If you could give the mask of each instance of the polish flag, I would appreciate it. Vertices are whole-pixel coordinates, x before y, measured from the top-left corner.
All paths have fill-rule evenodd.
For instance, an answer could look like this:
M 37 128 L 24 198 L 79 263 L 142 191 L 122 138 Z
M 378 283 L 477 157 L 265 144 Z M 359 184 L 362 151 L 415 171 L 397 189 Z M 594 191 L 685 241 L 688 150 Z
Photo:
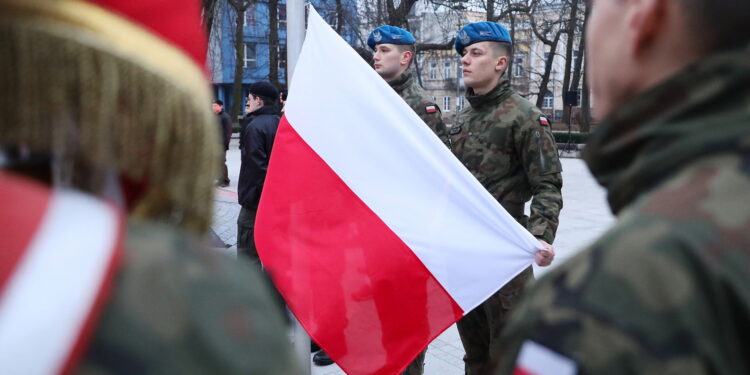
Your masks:
M 464 167 L 398 95 L 311 7 L 307 34 L 295 72 L 286 108 L 278 129 L 256 221 L 255 239 L 261 259 L 292 311 L 309 334 L 348 374 L 399 374 L 433 339 L 530 265 L 541 244 L 516 222 Z
M 105 300 L 121 257 L 123 217 L 115 208 L 86 195 L 70 191 L 49 190 L 37 184 L 0 172 L 0 279 L 0 374 L 46 374 L 71 373 L 86 350 L 87 344 Z

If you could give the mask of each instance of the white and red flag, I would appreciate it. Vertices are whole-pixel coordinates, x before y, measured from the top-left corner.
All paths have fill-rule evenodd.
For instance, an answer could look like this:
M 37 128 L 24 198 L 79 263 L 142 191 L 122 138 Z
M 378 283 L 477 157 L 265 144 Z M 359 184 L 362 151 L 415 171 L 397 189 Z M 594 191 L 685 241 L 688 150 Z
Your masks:
M 310 8 L 307 34 L 296 69 L 285 111 L 278 129 L 256 221 L 255 239 L 263 263 L 292 310 L 307 331 L 347 374 L 397 374 L 444 330 L 499 289 L 533 262 L 535 252 L 541 249 L 538 241 L 512 218 L 379 75 Z

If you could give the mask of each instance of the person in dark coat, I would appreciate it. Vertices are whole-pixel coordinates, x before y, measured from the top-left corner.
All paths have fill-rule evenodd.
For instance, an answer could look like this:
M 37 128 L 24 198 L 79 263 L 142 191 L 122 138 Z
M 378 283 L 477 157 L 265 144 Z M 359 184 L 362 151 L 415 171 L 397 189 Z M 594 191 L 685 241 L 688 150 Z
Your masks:
M 229 144 L 231 139 L 232 127 L 232 121 L 230 117 L 223 109 L 224 103 L 220 100 L 214 100 L 212 106 L 212 111 L 218 116 L 219 124 L 219 129 L 221 136 L 222 143 L 224 151 L 223 156 L 221 172 L 222 173 L 217 184 L 222 187 L 225 187 L 229 185 L 230 181 L 228 174 L 228 169 L 226 163 L 226 152 L 229 148 Z
M 242 133 L 241 164 L 238 188 L 238 198 L 241 209 L 237 220 L 238 228 L 238 254 L 247 257 L 251 262 L 259 264 L 260 262 L 254 240 L 254 222 L 259 201 L 263 187 L 269 160 L 280 117 L 276 104 L 279 94 L 278 89 L 268 82 L 258 82 L 251 85 L 248 96 L 248 117 L 252 118 Z

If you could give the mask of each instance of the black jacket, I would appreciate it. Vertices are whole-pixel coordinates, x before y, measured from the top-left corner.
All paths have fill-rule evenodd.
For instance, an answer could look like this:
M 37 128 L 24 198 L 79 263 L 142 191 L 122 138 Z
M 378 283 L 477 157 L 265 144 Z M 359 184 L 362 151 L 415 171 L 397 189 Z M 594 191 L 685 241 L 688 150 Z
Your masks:
M 243 146 L 241 150 L 241 166 L 238 187 L 238 199 L 241 206 L 253 210 L 257 209 L 265 178 L 269 160 L 280 117 L 277 109 L 273 106 L 266 105 L 250 114 L 253 118 L 241 134 L 241 142 Z
M 222 142 L 223 147 L 224 145 L 224 150 L 228 150 L 232 132 L 233 128 L 231 117 L 226 112 L 222 111 L 217 115 L 219 120 L 219 129 L 221 136 Z

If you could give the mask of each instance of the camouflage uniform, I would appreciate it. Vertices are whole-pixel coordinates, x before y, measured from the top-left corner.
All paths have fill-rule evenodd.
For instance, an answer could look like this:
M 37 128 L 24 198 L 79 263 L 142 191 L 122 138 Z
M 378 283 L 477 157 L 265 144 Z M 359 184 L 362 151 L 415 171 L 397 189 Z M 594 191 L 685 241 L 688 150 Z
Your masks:
M 421 89 L 416 85 L 412 76 L 410 73 L 404 73 L 393 81 L 389 82 L 389 84 L 419 116 L 442 141 L 447 144 L 447 132 L 446 127 L 442 119 L 442 115 L 439 107 L 425 96 Z
M 562 184 L 561 169 L 554 140 L 547 122 L 539 110 L 513 90 L 504 75 L 499 85 L 485 95 L 473 95 L 471 88 L 467 92 L 467 98 L 471 105 L 459 114 L 456 124 L 452 130 L 452 150 L 459 159 L 505 209 L 535 236 L 549 243 L 553 242 L 562 205 L 561 188 Z M 531 266 L 481 305 L 467 314 L 457 325 L 466 353 L 465 360 L 467 374 L 485 374 L 491 371 L 494 354 L 498 352 L 500 332 L 504 326 L 508 311 L 512 308 L 525 282 L 532 277 Z M 529 217 L 524 216 L 524 204 L 531 199 L 531 213 Z
M 123 265 L 117 276 L 113 293 L 100 318 L 90 346 L 81 363 L 78 372 L 86 374 L 296 374 L 290 345 L 281 322 L 281 313 L 273 302 L 258 272 L 244 262 L 239 262 L 199 246 L 197 241 L 166 226 L 142 222 L 129 225 Z
M 500 373 L 512 374 L 519 347 L 529 339 L 575 361 L 581 374 L 750 374 L 750 248 L 750 90 L 750 49 L 719 55 L 688 68 L 621 107 L 602 123 L 585 150 L 585 159 L 598 181 L 607 189 L 610 206 L 619 219 L 616 225 L 594 244 L 540 280 L 516 310 L 502 339 L 507 342 Z

